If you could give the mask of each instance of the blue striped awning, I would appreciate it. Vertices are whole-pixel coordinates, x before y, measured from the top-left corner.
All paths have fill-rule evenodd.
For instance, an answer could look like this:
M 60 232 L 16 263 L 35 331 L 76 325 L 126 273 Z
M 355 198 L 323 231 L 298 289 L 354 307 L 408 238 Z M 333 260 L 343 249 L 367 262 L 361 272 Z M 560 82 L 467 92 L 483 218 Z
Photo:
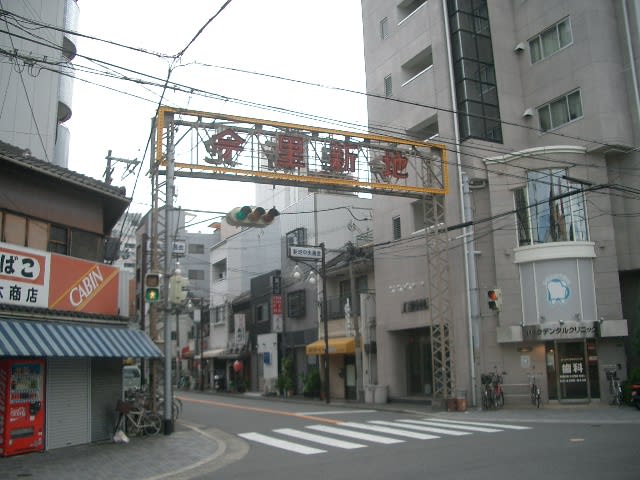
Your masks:
M 28 321 L 0 319 L 0 356 L 81 357 L 108 357 L 159 358 L 163 356 L 160 350 L 143 331 L 125 328 L 64 324 L 60 323 L 41 321 Z

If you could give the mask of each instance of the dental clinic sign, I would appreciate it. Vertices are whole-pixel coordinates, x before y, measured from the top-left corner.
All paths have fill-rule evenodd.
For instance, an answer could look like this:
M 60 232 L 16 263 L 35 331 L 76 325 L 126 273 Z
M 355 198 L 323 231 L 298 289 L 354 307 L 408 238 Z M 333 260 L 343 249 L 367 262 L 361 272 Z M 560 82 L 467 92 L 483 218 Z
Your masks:
M 46 308 L 58 310 L 109 315 L 118 315 L 118 306 L 119 272 L 117 268 L 102 264 L 28 248 L 8 244 L 0 243 L 0 303 L 18 306 Z

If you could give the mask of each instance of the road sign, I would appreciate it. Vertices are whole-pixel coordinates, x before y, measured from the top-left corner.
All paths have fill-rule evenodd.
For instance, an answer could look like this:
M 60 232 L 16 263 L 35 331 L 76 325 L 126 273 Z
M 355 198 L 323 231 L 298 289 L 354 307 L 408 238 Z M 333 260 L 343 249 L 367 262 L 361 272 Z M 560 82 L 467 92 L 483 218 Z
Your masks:
M 319 261 L 322 260 L 322 248 L 317 246 L 288 246 L 288 257 L 295 259 L 315 260 Z

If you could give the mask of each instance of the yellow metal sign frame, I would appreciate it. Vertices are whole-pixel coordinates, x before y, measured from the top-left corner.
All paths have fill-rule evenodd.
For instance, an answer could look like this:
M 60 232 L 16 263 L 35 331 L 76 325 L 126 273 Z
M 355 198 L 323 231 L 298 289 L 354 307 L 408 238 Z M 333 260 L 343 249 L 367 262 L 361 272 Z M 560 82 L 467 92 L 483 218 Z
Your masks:
M 447 151 L 444 145 L 380 135 L 360 133 L 240 116 L 183 109 L 161 106 L 158 111 L 156 122 L 156 142 L 155 165 L 166 167 L 169 160 L 169 128 L 187 127 L 196 131 L 195 148 L 193 140 L 182 152 L 173 142 L 171 148 L 175 176 L 194 176 L 226 180 L 307 187 L 414 197 L 420 198 L 426 195 L 444 195 L 448 193 L 448 174 Z M 176 135 L 171 134 L 171 143 Z

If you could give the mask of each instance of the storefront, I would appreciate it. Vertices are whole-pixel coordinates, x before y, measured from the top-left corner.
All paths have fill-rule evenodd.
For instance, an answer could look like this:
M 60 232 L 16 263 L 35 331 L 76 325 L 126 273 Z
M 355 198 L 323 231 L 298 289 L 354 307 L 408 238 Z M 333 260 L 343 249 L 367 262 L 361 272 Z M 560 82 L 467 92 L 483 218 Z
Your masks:
M 355 344 L 355 337 L 335 337 L 328 339 L 329 367 L 330 376 L 329 381 L 331 398 L 338 398 L 353 399 L 357 398 L 356 385 Z M 320 339 L 307 345 L 305 350 L 307 356 L 318 356 L 323 357 L 325 352 L 325 339 Z M 320 361 L 321 368 L 320 369 L 321 378 L 324 379 L 324 362 Z
M 3 440 L 0 446 L 0 455 L 8 455 L 94 442 L 108 439 L 112 435 L 115 418 L 115 404 L 122 394 L 122 363 L 124 358 L 159 358 L 163 355 L 143 332 L 122 326 L 101 326 L 79 322 L 67 323 L 41 318 L 34 320 L 0 318 L 0 436 Z

